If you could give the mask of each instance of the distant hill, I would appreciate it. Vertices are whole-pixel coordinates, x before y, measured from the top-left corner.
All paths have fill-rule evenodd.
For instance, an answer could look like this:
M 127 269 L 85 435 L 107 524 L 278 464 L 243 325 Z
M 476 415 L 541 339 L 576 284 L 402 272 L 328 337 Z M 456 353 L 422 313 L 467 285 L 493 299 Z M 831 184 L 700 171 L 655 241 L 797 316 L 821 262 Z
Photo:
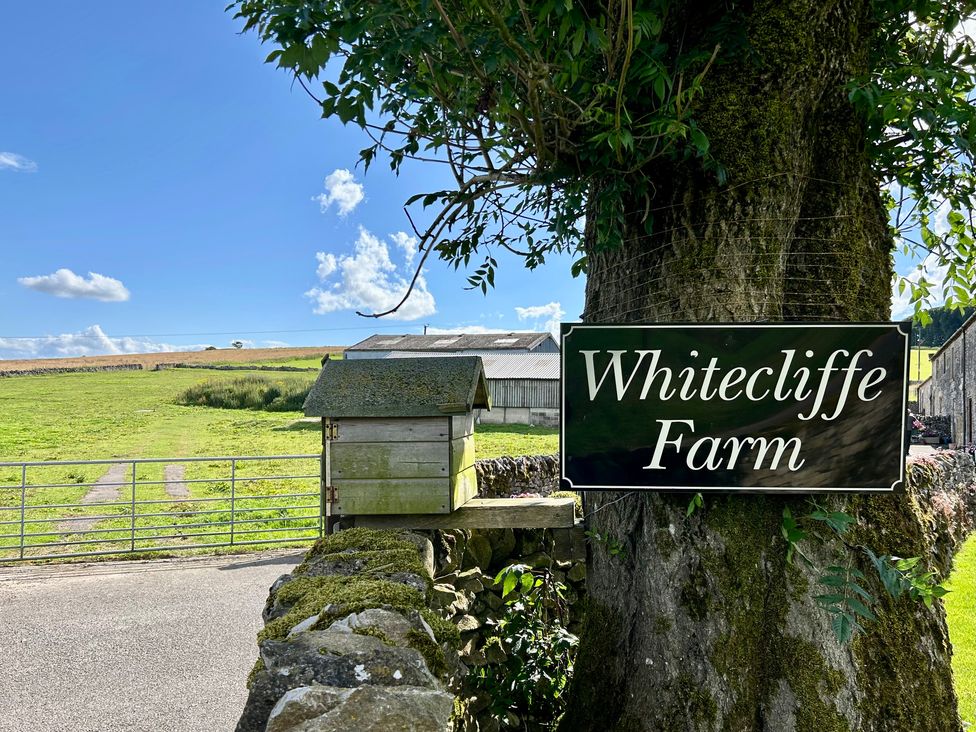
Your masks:
M 928 310 L 933 321 L 929 324 L 921 327 L 918 323 L 913 324 L 913 346 L 936 348 L 941 347 L 959 328 L 976 310 L 971 307 L 960 310 L 951 310 L 941 307 Z
M 16 360 L 0 360 L 0 371 L 14 371 L 88 367 L 115 366 L 127 364 L 140 364 L 145 368 L 151 368 L 158 364 L 186 363 L 197 364 L 274 362 L 305 358 L 319 358 L 329 353 L 341 353 L 345 347 L 322 346 L 320 347 L 303 347 L 222 349 L 144 354 L 130 354 L 50 359 Z

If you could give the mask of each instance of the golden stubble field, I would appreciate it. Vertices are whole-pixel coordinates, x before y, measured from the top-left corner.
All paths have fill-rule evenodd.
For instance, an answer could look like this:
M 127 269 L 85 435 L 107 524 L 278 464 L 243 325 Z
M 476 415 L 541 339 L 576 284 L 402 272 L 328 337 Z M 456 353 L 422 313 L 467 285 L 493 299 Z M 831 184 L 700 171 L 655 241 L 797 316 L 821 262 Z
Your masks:
M 326 354 L 340 353 L 345 349 L 335 346 L 310 347 L 219 349 L 207 351 L 196 351 L 117 355 L 65 358 L 21 360 L 0 360 L 0 372 L 15 371 L 108 366 L 139 364 L 146 368 L 151 368 L 159 364 L 186 363 L 194 364 L 243 363 L 252 363 L 264 361 L 283 361 L 297 359 L 320 358 Z

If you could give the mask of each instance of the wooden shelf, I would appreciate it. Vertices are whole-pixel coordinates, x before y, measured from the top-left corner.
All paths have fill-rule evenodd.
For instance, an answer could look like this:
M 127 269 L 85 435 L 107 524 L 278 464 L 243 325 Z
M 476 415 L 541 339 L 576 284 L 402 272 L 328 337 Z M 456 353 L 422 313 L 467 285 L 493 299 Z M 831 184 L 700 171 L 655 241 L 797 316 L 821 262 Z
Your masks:
M 445 514 L 372 515 L 341 516 L 342 525 L 351 519 L 356 527 L 379 528 L 433 529 L 552 528 L 573 528 L 575 524 L 575 499 L 568 498 L 474 498 L 452 512 Z

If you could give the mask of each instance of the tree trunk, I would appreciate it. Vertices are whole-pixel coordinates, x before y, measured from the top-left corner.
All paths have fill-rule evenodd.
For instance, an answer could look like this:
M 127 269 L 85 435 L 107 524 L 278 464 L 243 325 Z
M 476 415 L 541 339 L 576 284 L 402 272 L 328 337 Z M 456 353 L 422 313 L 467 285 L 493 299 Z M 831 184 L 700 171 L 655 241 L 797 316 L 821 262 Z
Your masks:
M 586 496 L 589 528 L 623 542 L 626 552 L 612 557 L 598 542 L 591 545 L 588 612 L 568 708 L 560 730 L 801 730 L 947 731 L 960 729 L 950 669 L 951 651 L 941 602 L 931 609 L 910 600 L 883 601 L 878 619 L 845 647 L 834 640 L 828 614 L 812 598 L 825 592 L 814 571 L 787 563 L 780 527 L 784 505 L 798 514 L 810 511 L 802 499 L 746 495 L 706 496 L 705 508 L 686 518 L 689 494 L 589 492 Z M 640 322 L 804 320 L 888 320 L 892 245 L 878 186 L 865 153 L 863 127 L 847 101 L 845 83 L 866 68 L 871 29 L 867 1 L 770 0 L 738 11 L 746 43 L 708 73 L 704 98 L 696 116 L 729 177 L 721 186 L 693 160 L 654 169 L 655 200 L 633 202 L 626 245 L 605 252 L 590 245 L 585 316 L 586 322 Z M 854 540 L 882 554 L 930 557 L 933 540 L 923 505 L 910 493 L 899 496 L 829 496 L 825 501 L 858 517 Z M 851 561 L 868 574 L 861 555 L 838 542 L 816 546 L 813 559 L 821 566 Z M 689 37 L 710 15 L 704 3 L 691 3 L 687 15 L 672 14 L 675 36 Z M 654 216 L 650 235 L 643 216 Z M 716 2 L 715 15 L 728 11 Z

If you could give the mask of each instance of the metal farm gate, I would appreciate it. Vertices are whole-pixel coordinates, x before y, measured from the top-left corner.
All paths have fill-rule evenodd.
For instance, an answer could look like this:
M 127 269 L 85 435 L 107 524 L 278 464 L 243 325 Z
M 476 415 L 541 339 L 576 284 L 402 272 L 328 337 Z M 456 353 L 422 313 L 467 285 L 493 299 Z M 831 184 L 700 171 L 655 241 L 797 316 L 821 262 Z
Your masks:
M 0 562 L 109 555 L 170 553 L 183 550 L 308 542 L 323 535 L 323 518 L 320 482 L 320 455 L 306 455 L 131 459 L 83 461 L 0 462 Z

